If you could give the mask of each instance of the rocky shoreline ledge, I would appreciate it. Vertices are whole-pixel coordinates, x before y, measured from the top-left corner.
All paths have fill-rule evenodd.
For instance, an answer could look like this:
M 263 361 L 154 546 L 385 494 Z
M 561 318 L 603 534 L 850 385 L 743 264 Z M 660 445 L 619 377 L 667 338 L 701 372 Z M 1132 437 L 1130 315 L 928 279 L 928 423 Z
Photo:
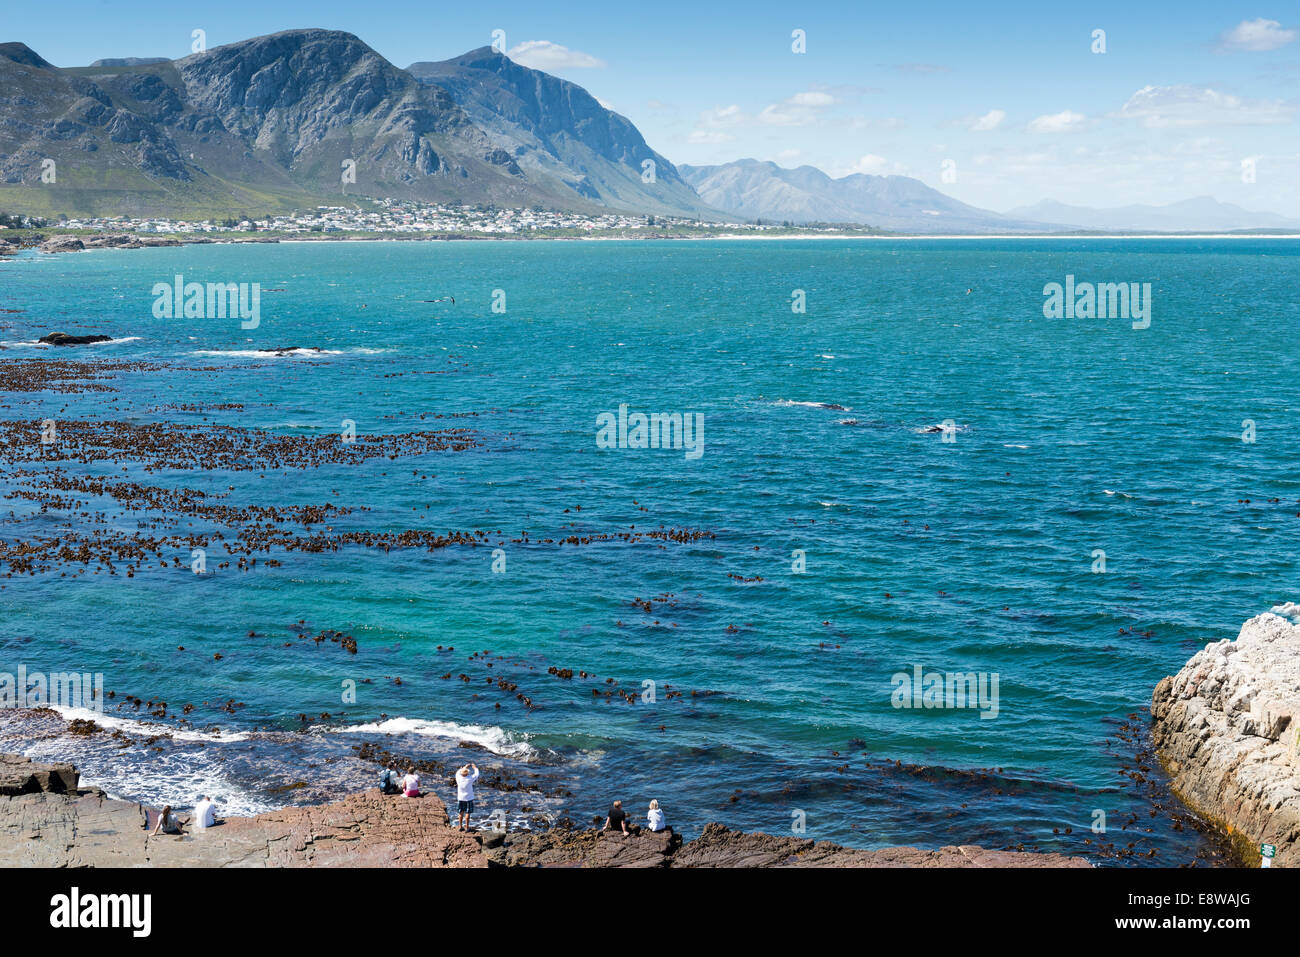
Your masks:
M 216 827 L 180 836 L 148 836 L 144 808 L 138 803 L 111 798 L 98 788 L 79 788 L 78 771 L 67 763 L 42 764 L 18 755 L 0 753 L 0 865 L 30 867 L 145 866 L 158 867 L 312 867 L 329 866 L 386 867 L 903 867 L 976 868 L 999 867 L 1090 867 L 1085 859 L 1057 854 L 989 850 L 969 845 L 928 850 L 905 847 L 866 851 L 802 838 L 738 832 L 710 823 L 698 838 L 685 842 L 670 832 L 623 837 L 584 830 L 460 833 L 451 826 L 444 803 L 431 793 L 417 799 L 382 795 L 376 788 L 325 804 L 283 809 L 248 818 L 229 817 Z
M 1205 646 L 1177 674 L 1160 680 L 1152 697 L 1153 733 L 1157 754 L 1170 777 L 1176 794 L 1191 808 L 1220 826 L 1232 837 L 1240 862 L 1249 866 L 1260 862 L 1260 845 L 1271 844 L 1277 848 L 1272 866 L 1300 866 L 1300 657 L 1300 606 L 1291 603 L 1245 622 L 1236 641 L 1225 639 Z

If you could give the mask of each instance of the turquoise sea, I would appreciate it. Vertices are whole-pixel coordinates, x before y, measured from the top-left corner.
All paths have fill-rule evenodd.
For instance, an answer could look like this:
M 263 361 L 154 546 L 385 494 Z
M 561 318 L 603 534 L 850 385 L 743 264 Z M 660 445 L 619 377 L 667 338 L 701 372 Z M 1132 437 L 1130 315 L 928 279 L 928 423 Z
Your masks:
M 4 481 L 0 539 L 11 546 L 67 536 L 222 532 L 229 541 L 238 525 L 93 494 L 39 493 L 42 469 L 205 493 L 228 505 L 360 507 L 314 531 L 470 533 L 478 544 L 264 550 L 246 571 L 215 542 L 203 576 L 192 573 L 189 546 L 109 571 L 63 555 L 48 569 L 1 579 L 0 670 L 101 672 L 115 695 L 101 721 L 132 741 L 37 736 L 10 720 L 0 743 L 75 758 L 93 782 L 129 797 L 186 804 L 195 790 L 219 791 L 228 811 L 264 809 L 306 798 L 297 781 L 369 787 L 374 768 L 350 757 L 364 740 L 403 755 L 477 764 L 512 787 L 480 790 L 480 815 L 503 809 L 518 826 L 566 817 L 586 823 L 620 797 L 639 820 L 652 797 L 688 837 L 710 821 L 861 846 L 976 844 L 1094 853 L 1099 843 L 1136 844 L 1126 863 L 1181 864 L 1206 848 L 1208 839 L 1170 814 L 1143 733 L 1153 686 L 1207 642 L 1233 637 L 1244 620 L 1296 595 L 1300 491 L 1297 402 L 1300 243 L 1252 239 L 281 243 L 24 255 L 0 268 L 2 366 L 47 359 L 102 365 L 101 391 L 4 391 Z M 336 442 L 348 419 L 362 438 L 450 428 L 472 430 L 473 448 L 244 470 L 193 465 L 150 469 L 130 428 L 104 457 L 33 459 L 45 418 L 71 436 L 99 421 L 220 426 Z M 260 321 L 154 318 L 153 284 L 186 281 L 260 283 Z M 1151 283 L 1152 320 L 1043 318 L 1044 284 L 1080 281 Z M 597 416 L 628 410 L 701 415 L 704 451 L 597 447 Z M 893 675 L 929 672 L 997 675 L 998 709 L 895 708 Z M 107 333 L 118 342 L 56 349 L 32 343 L 48 331 Z M 164 718 L 120 703 L 127 694 L 168 703 Z M 324 631 L 355 637 L 358 652 L 308 639 Z M 151 725 L 184 733 L 146 744 Z

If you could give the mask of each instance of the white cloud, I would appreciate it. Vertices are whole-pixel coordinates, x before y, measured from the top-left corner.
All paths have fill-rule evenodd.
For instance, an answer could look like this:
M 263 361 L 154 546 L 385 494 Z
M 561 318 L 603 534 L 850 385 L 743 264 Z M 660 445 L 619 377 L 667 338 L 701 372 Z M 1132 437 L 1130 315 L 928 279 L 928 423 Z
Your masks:
M 990 131 L 999 127 L 1006 118 L 1007 114 L 1003 110 L 993 109 L 982 116 L 968 121 L 968 128 L 973 131 Z
M 890 167 L 889 162 L 883 157 L 873 154 L 867 154 L 862 157 L 849 169 L 849 173 L 862 173 L 874 175 L 884 174 Z
M 606 66 L 606 62 L 589 54 L 567 48 L 562 45 L 543 40 L 530 40 L 519 44 L 507 52 L 507 56 L 521 65 L 546 72 L 578 68 L 602 68 Z
M 734 136 L 728 133 L 718 130 L 694 130 L 688 136 L 688 142 L 695 144 L 720 144 L 734 140 Z
M 1029 130 L 1036 132 L 1057 133 L 1064 132 L 1073 132 L 1081 129 L 1086 122 L 1086 116 L 1067 109 L 1059 113 L 1039 116 L 1030 122 L 1028 126 Z
M 786 101 L 792 105 L 811 107 L 815 108 L 828 106 L 835 102 L 834 97 L 827 93 L 819 91 L 797 93 Z
M 819 112 L 835 103 L 835 98 L 826 92 L 815 91 L 798 93 L 778 103 L 765 107 L 758 116 L 760 122 L 768 125 L 787 126 L 799 126 L 810 125 L 818 121 Z
M 1256 52 L 1274 50 L 1291 43 L 1296 38 L 1296 31 L 1282 28 L 1279 22 L 1262 18 L 1251 20 L 1244 20 L 1231 30 L 1221 36 L 1221 51 L 1241 51 Z
M 1226 125 L 1267 125 L 1292 122 L 1296 108 L 1281 101 L 1257 101 L 1247 100 L 1209 88 L 1179 85 L 1166 87 L 1147 86 L 1135 92 L 1119 111 L 1119 116 L 1136 120 L 1147 128 L 1163 128 Z
M 746 118 L 738 105 L 733 104 L 704 111 L 700 114 L 699 125 L 708 128 L 719 128 L 739 126 L 746 122 Z
M 863 116 L 854 116 L 847 119 L 847 125 L 853 129 L 877 129 L 896 130 L 905 128 L 907 123 L 900 117 L 871 118 Z

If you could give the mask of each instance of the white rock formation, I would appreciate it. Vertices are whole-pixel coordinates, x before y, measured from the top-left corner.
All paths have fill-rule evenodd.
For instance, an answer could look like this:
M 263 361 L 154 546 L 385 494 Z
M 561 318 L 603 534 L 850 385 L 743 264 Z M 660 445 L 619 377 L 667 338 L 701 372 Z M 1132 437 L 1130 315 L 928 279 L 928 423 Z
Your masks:
M 1292 620 L 1300 617 L 1300 606 L 1290 603 L 1245 622 L 1237 639 L 1214 642 L 1192 657 L 1178 674 L 1161 680 L 1153 696 L 1154 735 L 1157 751 L 1182 799 L 1198 812 L 1223 824 L 1243 843 L 1250 863 L 1258 862 L 1259 844 L 1276 844 L 1277 853 L 1272 866 L 1300 866 L 1300 627 Z

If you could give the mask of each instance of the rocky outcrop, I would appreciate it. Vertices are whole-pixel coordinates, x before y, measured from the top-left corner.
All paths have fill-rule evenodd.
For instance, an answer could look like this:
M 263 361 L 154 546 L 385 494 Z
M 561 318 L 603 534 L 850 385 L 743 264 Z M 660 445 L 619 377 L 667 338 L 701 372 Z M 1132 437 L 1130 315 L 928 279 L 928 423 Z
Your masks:
M 23 756 L 0 753 L 0 796 L 6 797 L 19 795 L 45 793 L 67 794 L 77 790 L 79 775 L 73 765 L 65 763 L 38 764 Z
M 1180 797 L 1197 812 L 1223 826 L 1235 839 L 1244 864 L 1259 862 L 1259 844 L 1274 844 L 1278 850 L 1272 866 L 1300 866 L 1300 758 L 1296 749 L 1300 735 L 1300 629 L 1294 622 L 1300 607 L 1291 603 L 1245 622 L 1237 639 L 1214 642 L 1192 657 L 1177 675 L 1162 679 L 1155 689 L 1152 708 L 1156 749 Z
M 59 235 L 43 241 L 40 246 L 41 251 L 48 253 L 54 253 L 82 251 L 86 248 L 82 239 L 69 235 Z
M 77 789 L 77 772 L 68 764 L 42 765 L 14 755 L 0 756 L 0 865 L 45 867 L 120 866 L 189 867 L 232 866 L 268 866 L 279 867 L 334 866 L 486 867 L 477 837 L 457 832 L 449 824 L 445 804 L 430 794 L 418 799 L 384 796 L 376 788 L 329 804 L 284 809 L 250 818 L 231 818 L 207 830 L 187 830 L 183 836 L 149 834 L 145 809 L 137 803 L 113 799 L 97 788 Z
M 110 336 L 99 334 L 74 335 L 58 332 L 41 336 L 38 342 L 56 346 L 65 346 L 89 344 L 112 341 Z
M 416 799 L 383 795 L 377 788 L 326 804 L 288 808 L 248 818 L 230 818 L 207 830 L 187 830 L 183 836 L 149 834 L 147 809 L 134 802 L 113 799 L 97 788 L 78 788 L 77 771 L 69 764 L 37 764 L 24 757 L 0 754 L 0 866 L 143 866 L 166 867 L 218 866 L 603 867 L 979 867 L 984 866 L 1087 867 L 1086 861 L 1057 854 L 1018 853 L 966 847 L 926 851 L 907 847 L 865 852 L 800 838 L 738 833 L 716 824 L 708 825 L 698 839 L 685 843 L 671 832 L 624 835 L 561 828 L 541 833 L 461 833 L 452 827 L 443 801 L 430 794 Z

